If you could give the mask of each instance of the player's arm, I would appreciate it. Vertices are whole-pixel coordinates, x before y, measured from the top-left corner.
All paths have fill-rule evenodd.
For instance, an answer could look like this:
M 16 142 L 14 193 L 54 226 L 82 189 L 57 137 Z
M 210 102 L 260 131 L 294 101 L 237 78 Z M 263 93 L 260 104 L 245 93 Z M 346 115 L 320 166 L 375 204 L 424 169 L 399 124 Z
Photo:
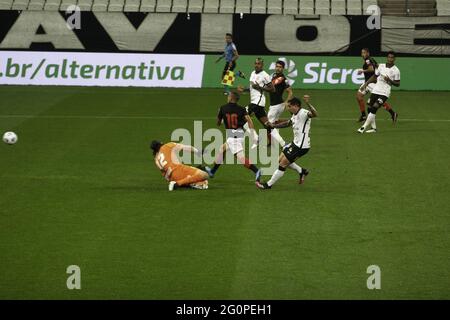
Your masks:
M 284 120 L 280 120 L 275 124 L 274 124 L 269 121 L 267 121 L 264 125 L 269 128 L 283 128 L 290 127 L 292 125 L 292 121 L 290 119 L 286 119 Z
M 217 116 L 217 126 L 220 126 L 222 123 L 223 119 L 223 115 L 222 108 L 221 109 L 220 107 L 219 112 Z
M 391 85 L 396 86 L 394 87 L 399 87 L 400 85 L 400 80 L 395 80 L 391 79 L 387 76 L 384 76 L 385 81 Z
M 363 89 L 367 87 L 370 83 L 375 83 L 377 79 L 377 77 L 375 73 L 374 75 L 373 75 L 362 85 L 361 89 Z
M 254 129 L 254 125 L 252 120 L 250 116 L 247 114 L 244 116 L 247 122 L 250 129 Z
M 309 112 L 308 111 L 308 116 L 309 118 L 313 118 L 318 116 L 317 110 L 310 104 L 310 96 L 308 95 L 304 95 L 303 98 L 304 101 Z
M 239 56 L 236 46 L 233 45 L 233 53 L 232 62 L 235 62 L 239 57 Z
M 183 144 L 177 143 L 175 147 L 174 146 L 174 151 L 178 152 L 179 151 L 184 151 L 196 154 L 197 155 L 201 155 L 201 151 L 194 147 L 189 145 L 185 145 Z
M 290 100 L 290 98 L 291 100 L 293 96 L 293 92 L 292 87 L 288 86 L 286 89 L 286 90 L 288 94 L 286 101 L 286 102 Z
M 222 59 L 225 57 L 225 52 L 223 53 L 219 56 L 215 62 L 216 63 L 217 63 Z

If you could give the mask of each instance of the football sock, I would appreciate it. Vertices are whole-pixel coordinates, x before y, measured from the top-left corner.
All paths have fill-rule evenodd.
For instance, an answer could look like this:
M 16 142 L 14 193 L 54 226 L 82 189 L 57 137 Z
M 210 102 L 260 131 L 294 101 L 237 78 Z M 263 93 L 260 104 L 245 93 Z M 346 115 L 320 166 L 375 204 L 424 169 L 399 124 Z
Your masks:
M 285 172 L 285 168 L 279 167 L 274 173 L 271 178 L 267 183 L 267 185 L 271 187 L 273 185 L 283 176 Z
M 286 145 L 284 140 L 279 133 L 278 129 L 272 129 L 271 134 L 272 137 L 282 146 Z
M 359 100 L 358 98 L 358 102 L 361 114 L 363 115 L 367 114 L 365 112 L 365 104 L 364 100 Z
M 211 171 L 214 175 L 216 171 L 217 171 L 221 164 L 215 163 L 213 169 L 212 167 Z
M 290 168 L 297 171 L 300 175 L 302 172 L 302 168 L 295 163 L 291 163 L 289 166 L 289 168 Z
M 391 109 L 392 111 L 392 109 L 389 103 L 385 102 L 383 105 L 383 106 L 385 110 L 390 112 Z
M 369 126 L 370 126 L 373 121 L 374 123 L 375 118 L 375 114 L 371 113 L 369 113 L 365 122 L 363 126 L 365 131 Z

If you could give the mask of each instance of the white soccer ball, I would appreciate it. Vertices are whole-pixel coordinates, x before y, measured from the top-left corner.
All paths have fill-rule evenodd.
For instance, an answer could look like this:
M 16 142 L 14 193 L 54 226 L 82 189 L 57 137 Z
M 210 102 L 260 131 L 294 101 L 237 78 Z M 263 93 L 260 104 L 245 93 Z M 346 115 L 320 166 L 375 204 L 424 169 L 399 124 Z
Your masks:
M 18 136 L 13 132 L 5 132 L 3 136 L 3 141 L 7 144 L 11 145 L 15 144 L 18 140 Z

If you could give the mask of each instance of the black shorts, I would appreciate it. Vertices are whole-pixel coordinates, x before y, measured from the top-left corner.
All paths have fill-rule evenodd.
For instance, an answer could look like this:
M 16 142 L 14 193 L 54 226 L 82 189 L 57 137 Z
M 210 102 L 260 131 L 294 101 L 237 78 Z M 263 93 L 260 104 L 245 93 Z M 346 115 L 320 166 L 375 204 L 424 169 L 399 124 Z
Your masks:
M 261 106 L 255 104 L 251 104 L 246 107 L 248 114 L 251 115 L 254 113 L 257 118 L 260 119 L 264 117 L 267 117 L 267 114 L 265 108 Z
M 234 70 L 236 66 L 236 62 L 233 61 L 232 64 L 231 68 L 229 68 L 229 62 L 226 62 L 224 67 L 223 74 L 221 75 L 225 76 L 227 70 L 231 70 L 232 71 Z
M 372 93 L 370 97 L 368 102 L 369 106 L 375 107 L 374 106 L 374 104 L 377 103 L 379 107 L 383 106 L 386 101 L 387 101 L 388 97 L 385 97 L 387 96 Z
M 297 159 L 305 155 L 309 150 L 309 148 L 307 149 L 300 148 L 297 146 L 292 142 L 287 147 L 283 149 L 283 153 L 289 161 L 291 163 L 295 162 Z

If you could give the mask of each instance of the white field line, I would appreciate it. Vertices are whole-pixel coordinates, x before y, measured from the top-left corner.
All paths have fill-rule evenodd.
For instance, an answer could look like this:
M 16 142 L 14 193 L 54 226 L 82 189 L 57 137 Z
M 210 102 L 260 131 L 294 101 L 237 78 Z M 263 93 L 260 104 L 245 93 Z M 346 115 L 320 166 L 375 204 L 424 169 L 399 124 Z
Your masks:
M 171 116 L 129 116 L 125 115 L 121 116 L 84 115 L 83 115 L 0 115 L 0 118 L 19 118 L 42 119 L 125 119 L 148 120 L 210 120 L 217 119 L 214 117 L 193 117 Z M 400 118 L 399 122 L 407 121 L 410 122 L 450 122 L 450 119 L 422 119 L 404 118 Z M 357 122 L 354 118 L 318 118 L 313 121 L 350 121 Z M 391 119 L 377 119 L 377 121 L 391 121 Z

